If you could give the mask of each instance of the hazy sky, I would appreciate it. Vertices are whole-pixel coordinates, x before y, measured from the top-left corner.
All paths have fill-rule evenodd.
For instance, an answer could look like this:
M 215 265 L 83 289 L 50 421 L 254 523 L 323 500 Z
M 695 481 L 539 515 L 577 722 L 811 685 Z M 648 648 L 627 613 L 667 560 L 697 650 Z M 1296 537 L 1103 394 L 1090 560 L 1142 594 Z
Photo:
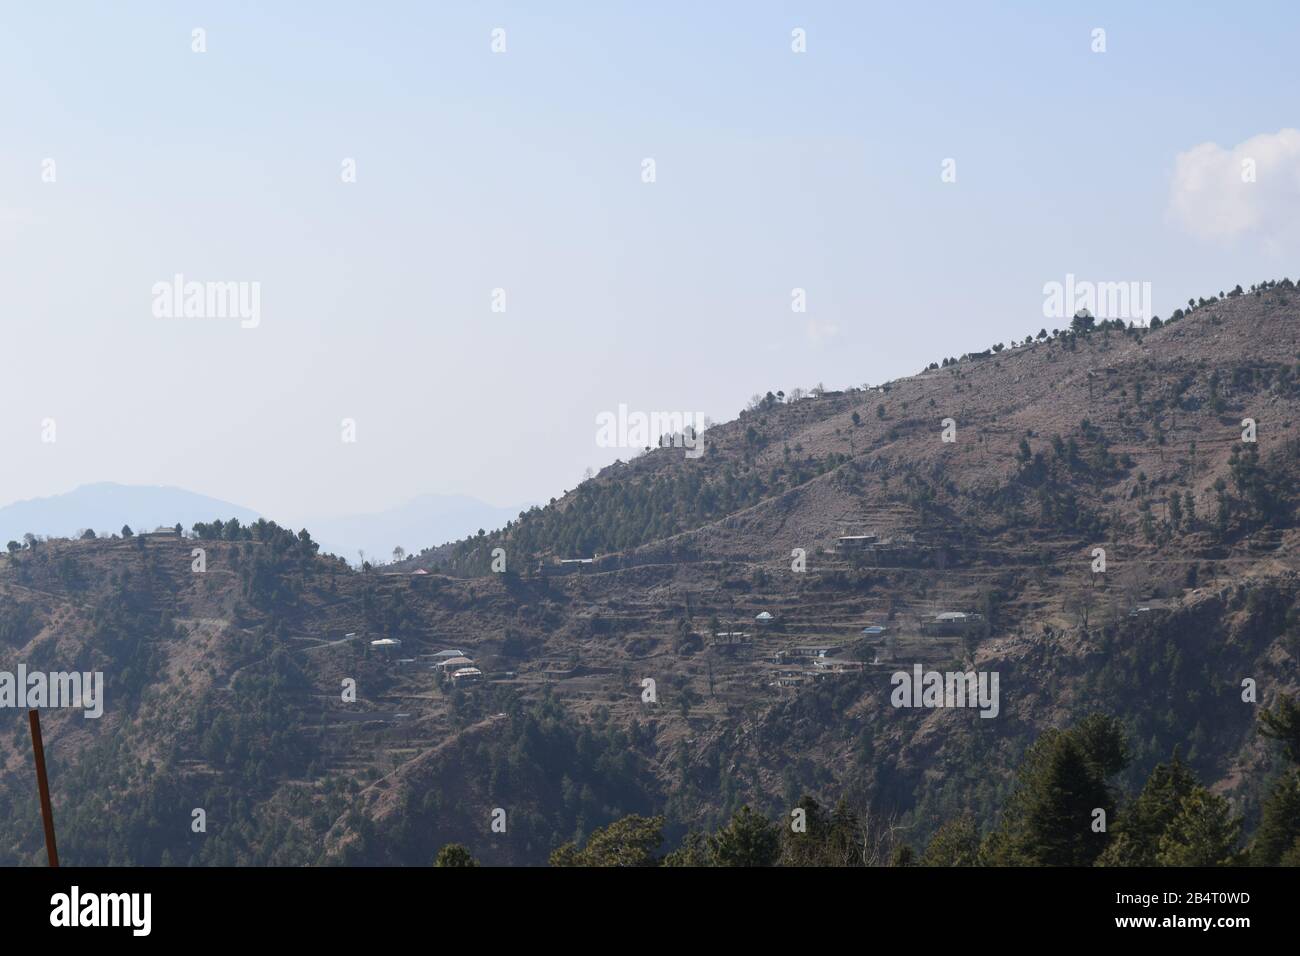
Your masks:
M 0 12 L 0 349 L 5 377 L 0 416 L 0 504 L 100 480 L 181 485 L 285 520 L 383 509 L 422 492 L 466 493 L 497 503 L 546 499 L 628 451 L 596 447 L 596 415 L 619 407 L 732 417 L 754 391 L 878 382 L 1051 324 L 1041 315 L 1047 281 L 1149 281 L 1160 316 L 1191 297 L 1300 271 L 1300 138 L 1295 51 L 1300 15 L 1294 4 L 1084 3 L 548 3 L 362 3 L 6 4 Z M 187 280 L 260 283 L 260 320 L 155 317 L 154 285 L 181 273 Z M 807 313 L 791 311 L 791 289 L 806 288 Z M 356 442 L 342 442 L 341 419 L 356 420 Z M 1241 183 L 1243 159 L 1255 161 L 1257 182 Z M 806 30 L 806 53 L 791 51 L 794 29 Z M 193 29 L 206 30 L 206 53 L 193 52 Z M 946 158 L 956 160 L 956 182 L 941 181 Z M 491 50 L 496 28 L 505 30 L 506 53 Z M 505 312 L 491 310 L 495 288 L 505 289 Z M 643 182 L 643 159 L 655 160 L 655 182 Z M 355 160 L 356 182 L 344 182 L 344 160 Z

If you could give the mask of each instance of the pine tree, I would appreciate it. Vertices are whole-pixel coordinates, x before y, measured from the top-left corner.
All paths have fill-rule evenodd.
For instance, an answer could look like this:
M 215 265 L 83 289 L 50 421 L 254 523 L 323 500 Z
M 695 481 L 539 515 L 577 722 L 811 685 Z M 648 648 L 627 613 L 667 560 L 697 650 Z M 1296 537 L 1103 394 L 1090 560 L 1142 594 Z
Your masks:
M 1197 780 L 1176 751 L 1169 763 L 1156 765 L 1137 799 L 1120 816 L 1114 828 L 1112 841 L 1098 861 L 1099 866 L 1156 866 L 1160 839 L 1181 811 L 1183 801 L 1197 789 Z
M 1300 865 L 1300 771 L 1292 770 L 1275 783 L 1262 808 L 1261 821 L 1256 831 L 1250 854 L 1251 865 Z M 1271 709 L 1263 711 L 1260 716 L 1260 735 L 1282 742 L 1285 755 L 1293 762 L 1300 765 L 1300 701 L 1290 695 L 1283 695 Z
M 1241 820 L 1232 816 L 1230 805 L 1226 799 L 1211 793 L 1202 787 L 1197 787 L 1192 794 L 1182 800 L 1179 814 L 1172 820 L 1160 839 L 1156 859 L 1158 864 L 1164 866 L 1195 866 L 1199 867 L 1227 865 L 1237 860 L 1236 846 L 1240 837 Z
M 709 840 L 710 852 L 714 865 L 729 867 L 764 867 L 776 865 L 780 851 L 780 836 L 774 824 L 744 804 L 734 815 L 728 825 L 715 833 Z
M 697 831 L 689 831 L 684 839 L 681 846 L 664 857 L 661 865 L 671 867 L 706 867 L 712 865 L 709 851 L 708 838 L 703 834 Z
M 791 824 L 783 827 L 781 833 L 780 866 L 819 866 L 832 865 L 829 860 L 827 843 L 831 833 L 831 822 L 828 815 L 813 797 L 804 794 L 793 809 L 803 811 L 803 830 L 795 830 L 793 824 L 795 817 L 791 814 Z
M 662 833 L 664 818 L 659 816 L 648 818 L 637 815 L 629 815 L 593 831 L 584 847 L 580 850 L 572 843 L 564 844 L 552 853 L 549 861 L 551 866 L 612 867 L 642 867 L 659 865 L 654 853 L 663 841 Z
M 920 859 L 920 865 L 942 867 L 973 866 L 978 864 L 980 838 L 972 817 L 968 814 L 945 823 L 935 832 Z
M 1291 772 L 1274 785 L 1263 805 L 1260 823 L 1255 833 L 1250 855 L 1251 865 L 1273 866 L 1278 865 L 1297 865 L 1283 863 L 1283 858 L 1294 852 L 1294 848 L 1300 841 L 1300 773 Z
M 1291 761 L 1300 764 L 1300 700 L 1289 695 L 1282 695 L 1274 707 L 1260 713 L 1260 732 L 1262 736 L 1281 741 L 1287 756 Z
M 439 850 L 434 863 L 434 867 L 479 867 L 478 863 L 467 848 L 459 844 L 452 843 L 445 845 Z
M 1081 748 L 1070 738 L 1064 735 L 1048 753 L 1041 778 L 1035 781 L 1026 804 L 1025 835 L 1021 848 L 1028 858 L 1039 865 L 1081 866 L 1091 864 L 1103 848 L 1104 837 L 1092 831 L 1091 826 L 1094 811 L 1100 807 L 1109 817 L 1113 812 L 1113 801 L 1102 780 L 1093 773 Z
M 1114 718 L 1094 714 L 1069 731 L 1047 730 L 1028 750 L 1018 773 L 1016 788 L 1006 806 L 998 829 L 989 834 L 980 850 L 981 862 L 994 865 L 1032 865 L 1087 866 L 1093 863 L 1107 846 L 1108 833 L 1093 829 L 1097 810 L 1103 811 L 1107 820 L 1114 818 L 1115 799 L 1105 779 L 1123 768 L 1129 760 L 1123 730 Z

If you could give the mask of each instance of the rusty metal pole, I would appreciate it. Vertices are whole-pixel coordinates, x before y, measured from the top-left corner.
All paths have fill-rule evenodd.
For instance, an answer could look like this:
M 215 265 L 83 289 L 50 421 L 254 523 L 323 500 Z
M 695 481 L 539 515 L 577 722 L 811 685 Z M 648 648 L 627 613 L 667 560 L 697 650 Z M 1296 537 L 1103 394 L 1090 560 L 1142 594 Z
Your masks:
M 44 752 L 38 711 L 34 709 L 28 711 L 33 745 L 48 862 L 51 867 L 59 867 L 51 803 L 50 800 Z

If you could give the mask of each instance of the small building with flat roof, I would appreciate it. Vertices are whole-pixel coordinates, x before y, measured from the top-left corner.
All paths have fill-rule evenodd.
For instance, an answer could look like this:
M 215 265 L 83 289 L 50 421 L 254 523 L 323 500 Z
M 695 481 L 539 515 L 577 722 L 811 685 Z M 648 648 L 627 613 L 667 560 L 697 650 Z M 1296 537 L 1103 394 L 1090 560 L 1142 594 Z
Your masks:
M 982 615 L 972 612 L 954 612 L 950 611 L 936 614 L 921 623 L 921 634 L 932 636 L 960 636 L 968 634 L 976 630 L 983 623 L 984 619 Z
M 840 551 L 850 551 L 867 549 L 878 542 L 878 535 L 874 533 L 855 535 L 847 535 L 838 537 L 836 541 L 836 548 Z

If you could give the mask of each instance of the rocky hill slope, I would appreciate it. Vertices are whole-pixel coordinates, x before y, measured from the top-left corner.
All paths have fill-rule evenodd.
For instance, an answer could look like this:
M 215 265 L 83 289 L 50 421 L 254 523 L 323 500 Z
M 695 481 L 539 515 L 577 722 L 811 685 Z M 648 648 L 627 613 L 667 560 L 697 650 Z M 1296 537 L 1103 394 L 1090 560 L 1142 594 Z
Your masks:
M 359 572 L 320 554 L 310 538 L 266 523 L 196 525 L 193 535 L 16 544 L 0 563 L 0 670 L 103 670 L 107 686 L 102 719 L 58 709 L 45 718 L 61 850 L 70 863 L 425 863 L 447 841 L 463 842 L 488 863 L 539 863 L 558 844 L 626 812 L 666 813 L 671 835 L 725 818 L 743 800 L 777 813 L 807 791 L 830 803 L 842 796 L 924 834 L 960 811 L 987 825 L 1006 798 L 1011 768 L 1036 734 L 1100 708 L 1123 719 L 1134 750 L 1130 785 L 1175 749 L 1251 820 L 1277 759 L 1254 730 L 1258 708 L 1297 686 L 1300 613 L 1296 516 L 1300 411 L 1300 297 L 1286 281 L 1209 301 L 1157 329 L 1079 328 L 937 364 L 911 379 L 793 400 L 769 394 L 733 421 L 708 428 L 700 458 L 667 446 L 635 456 L 505 527 L 391 566 Z M 0 710 L 0 862 L 34 861 L 41 839 L 21 710 Z M 893 673 L 925 668 L 999 675 L 998 710 L 894 707 Z M 472 657 L 484 680 L 454 687 L 433 668 L 437 652 L 455 648 Z

